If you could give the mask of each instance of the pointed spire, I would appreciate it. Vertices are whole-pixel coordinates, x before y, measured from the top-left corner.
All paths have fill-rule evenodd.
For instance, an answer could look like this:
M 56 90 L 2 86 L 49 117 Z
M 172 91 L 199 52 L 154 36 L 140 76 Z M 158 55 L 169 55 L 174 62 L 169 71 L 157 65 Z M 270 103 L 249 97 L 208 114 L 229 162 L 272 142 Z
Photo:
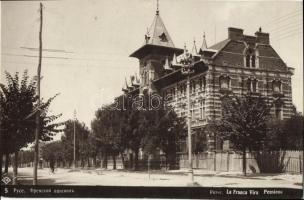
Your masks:
M 203 37 L 203 41 L 202 45 L 201 50 L 206 50 L 208 48 L 207 45 L 206 39 L 205 36 L 205 31 Z
M 129 87 L 128 84 L 126 77 L 125 78 L 125 85 L 127 89 Z
M 194 37 L 193 44 L 193 45 L 191 53 L 193 55 L 197 55 L 198 54 L 196 46 L 195 38 Z
M 148 43 L 150 39 L 149 29 L 147 26 L 147 31 L 145 35 L 145 44 L 149 44 Z
M 128 84 L 130 89 L 134 88 L 133 87 L 133 80 L 131 75 L 129 78 Z
M 187 57 L 189 53 L 186 46 L 186 43 L 184 43 L 184 49 L 183 56 L 186 58 Z
M 168 47 L 175 48 L 175 47 L 171 38 L 161 18 L 159 14 L 159 9 L 158 0 L 157 1 L 157 6 L 156 15 L 154 19 L 152 24 L 148 30 L 146 35 L 145 36 L 145 44 L 150 44 L 155 45 Z
M 159 0 L 157 0 L 157 4 L 156 15 L 159 15 Z
M 177 63 L 177 58 L 175 53 L 174 52 L 172 63 L 171 61 L 171 65 L 175 66 L 179 63 Z
M 172 68 L 170 67 L 168 58 L 166 58 L 164 68 L 166 70 L 172 70 Z
M 130 82 L 132 86 L 135 80 L 135 76 L 133 75 L 130 76 Z

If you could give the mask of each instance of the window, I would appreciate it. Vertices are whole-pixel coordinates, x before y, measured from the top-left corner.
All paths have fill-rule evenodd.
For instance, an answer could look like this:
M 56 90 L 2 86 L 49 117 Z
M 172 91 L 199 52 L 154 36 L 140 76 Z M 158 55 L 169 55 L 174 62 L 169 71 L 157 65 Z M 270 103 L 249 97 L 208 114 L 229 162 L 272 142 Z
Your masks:
M 252 92 L 257 92 L 257 80 L 255 79 L 253 80 L 252 81 Z
M 182 91 L 183 93 L 182 89 L 183 89 L 181 84 L 180 86 L 179 84 L 178 88 L 179 88 L 178 92 L 178 96 L 182 96 Z
M 191 93 L 195 93 L 196 85 L 195 86 L 195 81 L 191 81 L 190 87 L 191 89 L 190 88 Z
M 220 77 L 220 89 L 228 90 L 230 87 L 230 78 L 228 77 Z
M 251 58 L 251 65 L 254 69 L 255 67 L 255 55 L 252 55 Z
M 281 120 L 283 119 L 283 106 L 281 105 L 275 105 L 275 115 L 276 119 Z
M 173 96 L 172 95 L 172 90 L 171 89 L 167 89 L 166 96 L 167 101 L 168 100 L 172 100 Z
M 250 67 L 255 68 L 256 66 L 256 60 L 255 51 L 252 49 L 250 48 L 249 47 L 245 53 L 245 66 L 249 68 L 252 68 Z
M 194 104 L 191 104 L 190 113 L 191 120 L 192 119 L 194 119 Z
M 202 100 L 200 103 L 200 119 L 205 119 L 205 100 Z
M 251 80 L 253 79 L 248 79 L 247 82 L 247 90 L 251 92 L 257 92 L 257 87 L 258 81 L 255 79 Z
M 168 40 L 165 33 L 164 32 L 160 35 L 159 36 L 160 40 L 163 42 L 167 42 Z
M 248 55 L 250 54 L 246 55 L 246 67 L 250 67 L 250 55 Z
M 282 91 L 282 87 L 281 89 L 282 85 L 280 81 L 275 81 L 277 80 L 273 81 L 272 85 L 273 87 L 273 92 L 277 93 L 281 93 Z
M 205 90 L 206 85 L 206 81 L 205 77 L 201 77 L 199 80 L 199 84 L 200 90 Z

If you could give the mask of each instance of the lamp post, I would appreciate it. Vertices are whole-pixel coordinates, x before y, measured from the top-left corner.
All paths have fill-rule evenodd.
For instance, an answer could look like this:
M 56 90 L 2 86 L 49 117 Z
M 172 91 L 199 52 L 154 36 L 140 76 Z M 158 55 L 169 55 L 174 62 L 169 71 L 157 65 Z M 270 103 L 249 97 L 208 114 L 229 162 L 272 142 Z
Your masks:
M 73 137 L 74 141 L 73 156 L 73 167 L 75 170 L 76 166 L 76 125 L 75 127 L 76 119 L 76 110 L 74 110 L 74 120 L 73 127 L 74 125 L 73 129 L 73 133 L 74 133 Z
M 186 47 L 185 47 L 184 51 L 184 55 L 180 62 L 182 65 L 181 72 L 182 74 L 187 76 L 187 105 L 188 103 L 187 110 L 187 115 L 188 135 L 188 159 L 189 164 L 188 169 L 189 167 L 189 172 L 190 184 L 193 185 L 194 183 L 193 169 L 192 154 L 192 147 L 191 128 L 191 120 L 190 105 L 191 107 L 190 98 L 190 73 L 191 75 L 194 71 L 193 66 L 194 61 L 191 55 L 187 52 Z

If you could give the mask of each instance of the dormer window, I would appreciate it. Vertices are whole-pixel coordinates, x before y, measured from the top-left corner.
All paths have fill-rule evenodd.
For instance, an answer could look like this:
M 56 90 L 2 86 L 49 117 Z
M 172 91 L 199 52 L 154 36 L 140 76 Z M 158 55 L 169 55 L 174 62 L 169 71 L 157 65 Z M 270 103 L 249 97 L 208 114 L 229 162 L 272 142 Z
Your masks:
M 249 68 L 255 68 L 256 66 L 256 60 L 255 51 L 253 49 L 249 48 L 245 51 L 245 66 Z
M 160 40 L 163 42 L 167 42 L 168 40 L 166 34 L 164 32 L 160 35 L 159 36 Z

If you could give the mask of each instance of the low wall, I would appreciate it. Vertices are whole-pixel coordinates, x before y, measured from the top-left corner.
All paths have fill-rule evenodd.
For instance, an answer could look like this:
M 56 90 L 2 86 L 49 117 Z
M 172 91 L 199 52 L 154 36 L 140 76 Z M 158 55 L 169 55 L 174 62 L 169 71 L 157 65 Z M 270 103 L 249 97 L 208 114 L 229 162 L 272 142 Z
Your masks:
M 193 168 L 199 169 L 203 169 L 215 171 L 225 171 L 242 172 L 243 167 L 242 158 L 242 154 L 237 152 L 205 152 L 197 155 L 193 155 Z M 280 155 L 280 159 L 282 159 L 282 163 L 284 167 L 284 172 L 297 173 L 303 173 L 303 156 L 302 151 L 281 151 L 279 152 L 269 152 L 260 159 L 262 164 L 267 167 L 267 165 L 270 169 L 276 167 L 271 165 L 277 165 L 278 159 L 275 155 Z M 247 152 L 246 155 L 246 162 L 247 166 L 246 168 L 248 173 L 259 173 L 260 171 L 257 161 L 251 153 Z M 181 155 L 179 164 L 181 168 L 188 168 L 188 155 Z

